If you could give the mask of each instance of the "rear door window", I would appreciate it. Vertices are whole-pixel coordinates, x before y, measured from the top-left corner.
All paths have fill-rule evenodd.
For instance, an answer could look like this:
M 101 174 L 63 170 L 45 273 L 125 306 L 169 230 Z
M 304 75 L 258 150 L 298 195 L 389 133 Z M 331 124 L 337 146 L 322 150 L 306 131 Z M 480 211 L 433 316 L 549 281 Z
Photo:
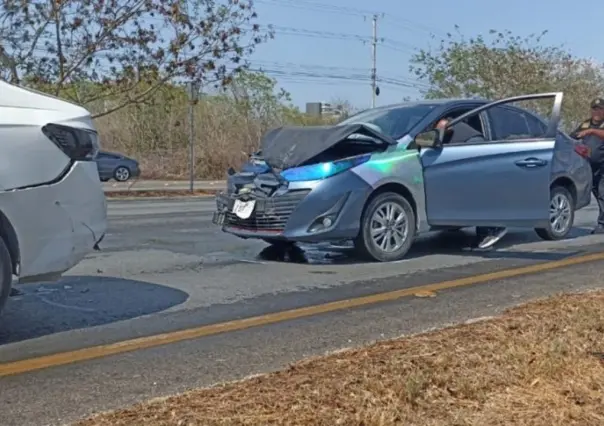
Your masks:
M 489 113 L 491 124 L 492 135 L 494 140 L 504 140 L 530 138 L 536 137 L 533 130 L 530 129 L 529 121 L 532 117 L 525 113 L 507 107 L 497 106 L 490 109 L 488 113 Z

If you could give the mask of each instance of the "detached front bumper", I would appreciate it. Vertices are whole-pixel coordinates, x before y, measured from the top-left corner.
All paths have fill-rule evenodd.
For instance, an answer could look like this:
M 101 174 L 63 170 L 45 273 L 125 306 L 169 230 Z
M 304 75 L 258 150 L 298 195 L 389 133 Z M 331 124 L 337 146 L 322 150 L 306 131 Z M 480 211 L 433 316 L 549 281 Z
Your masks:
M 213 223 L 222 227 L 223 231 L 244 238 L 268 239 L 301 242 L 316 242 L 354 238 L 358 234 L 363 206 L 371 190 L 370 186 L 353 173 L 346 172 L 321 181 L 290 183 L 288 190 L 278 191 L 270 197 L 236 194 L 236 190 L 220 193 L 216 197 L 217 209 L 213 216 Z M 255 207 L 250 217 L 246 219 L 239 218 L 232 210 L 236 200 L 255 200 Z

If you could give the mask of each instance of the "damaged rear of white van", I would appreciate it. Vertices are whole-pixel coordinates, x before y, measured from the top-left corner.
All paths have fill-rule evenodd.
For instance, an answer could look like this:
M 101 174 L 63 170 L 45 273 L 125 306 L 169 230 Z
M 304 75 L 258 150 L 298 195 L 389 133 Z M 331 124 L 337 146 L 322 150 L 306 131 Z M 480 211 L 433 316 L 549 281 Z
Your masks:
M 17 276 L 19 282 L 49 281 L 58 279 L 62 274 L 77 264 L 98 245 L 104 236 L 107 226 L 105 198 L 94 159 L 99 149 L 98 137 L 89 112 L 81 107 L 48 95 L 0 81 L 0 311 L 10 294 L 13 275 Z

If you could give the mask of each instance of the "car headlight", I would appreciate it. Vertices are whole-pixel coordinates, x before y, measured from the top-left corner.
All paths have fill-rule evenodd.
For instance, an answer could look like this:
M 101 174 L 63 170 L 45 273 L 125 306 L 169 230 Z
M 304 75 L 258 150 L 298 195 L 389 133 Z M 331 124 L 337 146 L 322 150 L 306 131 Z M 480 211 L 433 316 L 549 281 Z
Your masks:
M 368 161 L 371 157 L 371 153 L 359 156 L 353 157 L 333 162 L 320 163 L 316 164 L 288 169 L 281 172 L 281 176 L 286 180 L 291 182 L 319 180 L 327 178 L 364 163 Z

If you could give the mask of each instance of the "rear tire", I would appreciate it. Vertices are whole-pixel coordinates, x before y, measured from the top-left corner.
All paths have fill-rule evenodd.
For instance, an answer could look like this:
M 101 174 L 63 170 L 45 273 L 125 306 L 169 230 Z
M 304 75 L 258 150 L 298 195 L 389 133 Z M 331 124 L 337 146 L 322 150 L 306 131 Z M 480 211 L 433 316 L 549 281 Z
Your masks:
M 11 292 L 12 280 L 12 262 L 10 254 L 8 249 L 5 243 L 3 238 L 0 238 L 0 313 L 1 313 L 9 297 Z
M 536 228 L 535 231 L 539 237 L 545 240 L 560 240 L 565 238 L 571 230 L 574 224 L 575 208 L 575 203 L 572 195 L 569 190 L 561 186 L 556 186 L 551 189 L 550 196 L 550 221 L 548 227 L 544 228 Z
M 361 228 L 359 234 L 354 241 L 355 250 L 361 258 L 382 262 L 397 261 L 403 259 L 409 250 L 415 238 L 416 230 L 416 218 L 412 206 L 406 198 L 399 194 L 392 192 L 385 192 L 373 198 L 365 208 L 361 220 Z

